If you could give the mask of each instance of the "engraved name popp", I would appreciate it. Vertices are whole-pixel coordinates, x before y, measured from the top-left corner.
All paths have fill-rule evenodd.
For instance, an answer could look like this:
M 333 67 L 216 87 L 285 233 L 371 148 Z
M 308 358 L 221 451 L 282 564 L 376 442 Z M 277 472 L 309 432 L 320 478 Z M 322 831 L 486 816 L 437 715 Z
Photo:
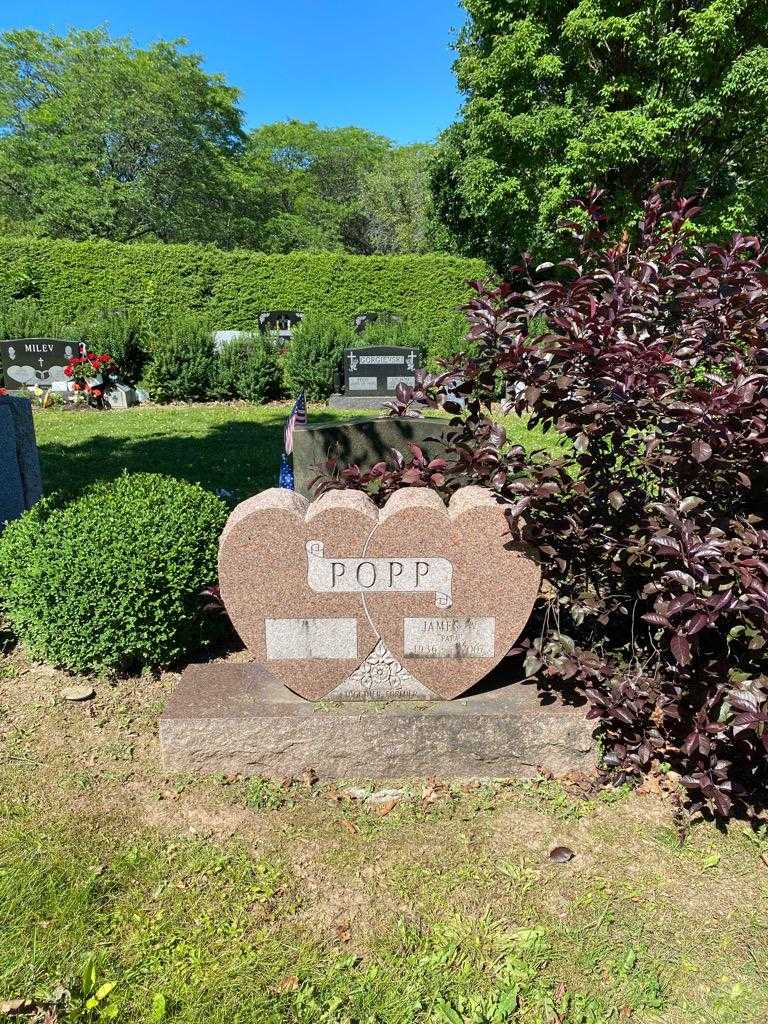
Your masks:
M 446 559 L 439 557 L 367 558 L 339 558 L 325 557 L 323 543 L 309 540 L 306 545 L 308 564 L 307 578 L 310 589 L 317 593 L 435 593 L 436 608 L 449 608 L 452 603 L 453 564 Z

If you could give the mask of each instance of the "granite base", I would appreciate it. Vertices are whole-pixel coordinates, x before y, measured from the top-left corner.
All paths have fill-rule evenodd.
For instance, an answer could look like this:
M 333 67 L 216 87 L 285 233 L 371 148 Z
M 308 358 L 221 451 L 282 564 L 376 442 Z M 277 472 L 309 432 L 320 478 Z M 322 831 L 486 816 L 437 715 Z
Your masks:
M 435 776 L 451 780 L 485 777 L 529 776 L 541 770 L 557 774 L 595 768 L 596 754 L 591 725 L 582 710 L 554 702 L 543 706 L 533 685 L 496 685 L 452 701 L 372 703 L 309 702 L 289 691 L 259 664 L 218 663 L 188 667 L 160 720 L 160 741 L 165 770 L 170 773 L 235 773 L 282 778 L 312 769 L 322 778 L 394 780 Z

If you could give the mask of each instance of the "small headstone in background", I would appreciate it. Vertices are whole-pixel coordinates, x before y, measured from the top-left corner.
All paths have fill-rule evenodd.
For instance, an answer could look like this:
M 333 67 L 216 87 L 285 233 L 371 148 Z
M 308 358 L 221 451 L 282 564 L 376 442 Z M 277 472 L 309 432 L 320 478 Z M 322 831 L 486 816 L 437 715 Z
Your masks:
M 420 351 L 415 348 L 404 348 L 392 346 L 376 346 L 365 348 L 352 348 L 344 351 L 344 388 L 347 395 L 393 397 L 398 384 L 403 383 L 412 386 L 415 382 L 415 372 L 420 366 Z
M 244 339 L 248 339 L 253 336 L 253 332 L 240 330 L 218 330 L 213 333 L 214 352 L 218 355 L 226 345 L 233 341 Z
M 105 404 L 111 409 L 127 409 L 140 403 L 136 392 L 134 388 L 128 385 L 121 383 L 114 383 L 105 391 L 103 396 Z
M 6 522 L 16 518 L 32 506 L 42 495 L 42 482 L 30 400 L 19 397 L 0 396 L 0 530 Z
M 69 359 L 79 355 L 81 347 L 79 341 L 41 338 L 39 339 L 16 339 L 0 341 L 0 366 L 3 386 L 9 390 L 20 390 L 26 387 L 52 388 L 56 390 L 65 390 L 68 382 L 64 369 Z
M 362 334 L 368 325 L 376 322 L 389 324 L 396 323 L 402 323 L 402 318 L 393 314 L 388 311 L 370 311 L 356 316 L 354 320 L 354 326 L 356 334 Z
M 295 327 L 303 318 L 303 313 L 295 310 L 281 311 L 264 311 L 259 314 L 259 328 L 262 333 L 273 337 L 278 340 L 287 342 L 292 338 Z
M 415 385 L 415 372 L 421 366 L 421 352 L 416 348 L 405 348 L 393 346 L 374 346 L 345 349 L 342 371 L 343 375 L 343 394 L 330 395 L 328 406 L 339 408 L 375 407 L 393 399 L 398 384 Z

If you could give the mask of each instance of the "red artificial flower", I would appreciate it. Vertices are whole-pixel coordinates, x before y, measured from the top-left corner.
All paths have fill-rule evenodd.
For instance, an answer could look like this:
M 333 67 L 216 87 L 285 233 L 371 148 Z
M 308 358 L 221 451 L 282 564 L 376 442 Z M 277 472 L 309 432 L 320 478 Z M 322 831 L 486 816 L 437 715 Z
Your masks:
M 96 398 L 100 398 L 102 394 L 102 391 L 98 388 L 91 388 L 90 390 L 90 394 L 94 397 Z
M 64 373 L 66 377 L 71 377 L 73 372 L 72 366 L 68 365 L 64 368 Z

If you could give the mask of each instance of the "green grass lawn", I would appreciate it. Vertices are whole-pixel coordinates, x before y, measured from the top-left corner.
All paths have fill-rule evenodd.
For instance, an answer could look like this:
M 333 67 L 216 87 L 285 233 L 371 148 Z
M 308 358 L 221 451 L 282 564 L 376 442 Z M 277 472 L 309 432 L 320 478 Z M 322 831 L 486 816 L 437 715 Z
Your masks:
M 0 1021 L 16 1006 L 9 1021 L 39 1024 L 91 1024 L 111 1020 L 133 1024 L 624 1024 L 762 1024 L 768 1017 L 768 834 L 735 821 L 723 832 L 702 820 L 682 828 L 668 797 L 652 786 L 593 791 L 588 779 L 489 780 L 478 786 L 409 785 L 385 815 L 349 794 L 345 784 L 165 776 L 161 765 L 156 723 L 179 675 L 95 681 L 95 700 L 73 705 L 57 695 L 73 678 L 30 662 L 19 648 L 2 647 L 0 635 Z M 94 413 L 38 412 L 35 417 L 47 490 L 76 494 L 85 484 L 129 471 L 158 471 L 231 491 L 237 500 L 275 483 L 287 406 L 206 405 Z M 504 421 L 512 438 L 532 447 L 556 446 L 513 419 Z M 551 862 L 548 852 L 564 844 L 576 853 L 568 864 Z M 316 408 L 313 418 L 344 415 Z
M 96 683 L 96 700 L 78 706 L 56 699 L 66 677 L 30 666 L 17 651 L 0 661 L 0 1015 L 2 1001 L 26 998 L 39 1014 L 14 1020 L 86 1024 L 113 1018 L 131 1024 L 415 1024 L 760 1024 L 768 1019 L 768 880 L 768 837 L 734 821 L 723 833 L 703 821 L 680 833 L 662 796 L 623 787 L 598 793 L 550 780 L 492 781 L 473 787 L 410 785 L 385 816 L 348 795 L 344 784 L 163 776 L 159 759 L 156 720 L 178 676 Z M 576 855 L 567 865 L 551 862 L 549 850 L 567 844 Z M 103 1000 L 89 1010 L 85 1003 L 101 989 Z
M 84 411 L 75 413 L 53 410 L 37 411 L 35 421 L 46 492 L 61 491 L 73 495 L 87 484 L 127 472 L 148 471 L 159 472 L 196 482 L 214 491 L 226 489 L 236 501 L 276 484 L 282 448 L 284 422 L 291 408 L 289 403 L 260 406 L 236 403 L 157 407 L 151 406 L 111 412 Z M 510 417 L 503 420 L 511 439 L 532 447 L 556 447 L 557 440 L 528 432 L 523 422 Z M 309 421 L 346 420 L 362 415 L 359 410 L 351 412 L 329 409 L 320 405 L 310 407 Z

